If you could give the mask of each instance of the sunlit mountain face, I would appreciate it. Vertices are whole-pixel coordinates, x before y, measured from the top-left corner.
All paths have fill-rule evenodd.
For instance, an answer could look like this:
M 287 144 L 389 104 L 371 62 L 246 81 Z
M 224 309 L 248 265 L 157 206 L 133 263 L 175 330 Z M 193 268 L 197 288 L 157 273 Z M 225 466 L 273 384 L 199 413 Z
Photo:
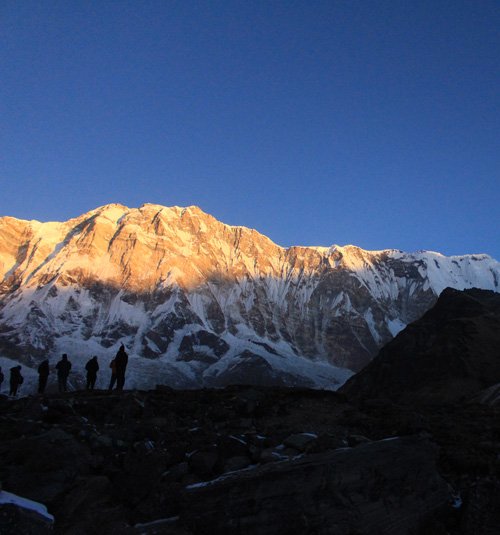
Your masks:
M 384 344 L 433 305 L 444 287 L 463 289 L 475 287 L 500 291 L 500 264 L 486 255 L 445 256 L 432 252 L 405 253 L 397 250 L 366 251 L 354 246 L 282 248 L 253 229 L 225 225 L 196 207 L 182 208 L 147 204 L 135 210 L 117 204 L 102 207 L 65 222 L 23 221 L 7 217 L 0 219 L 0 360 L 14 359 L 33 369 L 45 357 L 55 361 L 63 352 L 69 355 L 77 372 L 82 370 L 90 355 L 97 355 L 105 367 L 122 342 L 130 354 L 128 387 L 149 387 L 159 383 L 180 387 L 219 386 L 235 383 L 280 384 L 335 389 L 353 373 L 363 368 Z M 26 369 L 27 381 L 34 380 L 36 373 Z

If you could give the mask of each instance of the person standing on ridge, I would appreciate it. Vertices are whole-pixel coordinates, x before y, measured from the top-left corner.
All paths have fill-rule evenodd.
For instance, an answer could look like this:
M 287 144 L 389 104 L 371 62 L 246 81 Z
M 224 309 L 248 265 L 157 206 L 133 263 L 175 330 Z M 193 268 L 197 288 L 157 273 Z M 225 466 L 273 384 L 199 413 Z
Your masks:
M 120 348 L 117 353 L 115 359 L 116 370 L 117 390 L 122 390 L 125 382 L 125 373 L 128 362 L 128 356 L 126 352 L 123 344 L 121 344 Z
M 116 360 L 117 359 L 113 358 L 109 365 L 109 366 L 111 370 L 111 376 L 108 390 L 111 391 L 113 388 L 115 384 L 117 379 L 116 374 Z
M 10 368 L 10 391 L 9 395 L 16 397 L 19 386 L 23 383 L 24 379 L 21 373 L 21 366 L 20 365 Z
M 94 388 L 97 376 L 97 372 L 99 369 L 98 361 L 97 360 L 97 356 L 93 356 L 87 363 L 85 367 L 87 374 L 87 379 L 86 390 L 93 390 Z
M 38 370 L 39 377 L 38 388 L 38 392 L 39 394 L 43 394 L 46 387 L 49 374 L 49 360 L 45 360 L 39 365 Z
M 71 362 L 67 359 L 67 354 L 63 354 L 61 359 L 56 365 L 57 372 L 58 376 L 58 382 L 59 392 L 67 392 L 67 380 L 72 366 Z

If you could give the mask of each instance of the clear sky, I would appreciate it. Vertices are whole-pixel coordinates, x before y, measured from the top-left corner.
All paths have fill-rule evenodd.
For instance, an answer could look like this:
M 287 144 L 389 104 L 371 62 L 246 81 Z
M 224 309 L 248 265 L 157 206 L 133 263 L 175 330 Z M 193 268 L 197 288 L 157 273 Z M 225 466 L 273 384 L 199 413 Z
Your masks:
M 116 202 L 135 208 L 146 202 L 181 206 L 196 205 L 228 224 L 252 226 L 282 246 L 353 244 L 369 249 L 437 250 L 445 254 L 488 253 L 500 261 L 500 2 L 477 0 L 222 1 L 102 1 L 2 0 L 0 7 L 0 161 L 0 214 L 27 219 L 66 220 L 101 205 Z

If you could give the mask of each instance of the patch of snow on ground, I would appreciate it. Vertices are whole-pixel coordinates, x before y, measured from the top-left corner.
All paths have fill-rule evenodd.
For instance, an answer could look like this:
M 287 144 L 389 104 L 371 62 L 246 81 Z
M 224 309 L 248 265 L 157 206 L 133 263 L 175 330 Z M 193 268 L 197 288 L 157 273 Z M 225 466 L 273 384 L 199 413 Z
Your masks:
M 213 484 L 224 480 L 230 477 L 235 474 L 255 469 L 258 465 L 250 465 L 242 469 L 233 471 L 227 472 L 216 478 L 211 480 L 192 484 L 185 486 L 186 490 L 188 490 L 200 488 L 207 487 Z
M 46 507 L 42 504 L 28 499 L 0 489 L 0 504 L 11 504 L 15 505 L 24 509 L 28 509 L 34 511 L 52 522 L 54 521 L 53 515 L 49 514 Z

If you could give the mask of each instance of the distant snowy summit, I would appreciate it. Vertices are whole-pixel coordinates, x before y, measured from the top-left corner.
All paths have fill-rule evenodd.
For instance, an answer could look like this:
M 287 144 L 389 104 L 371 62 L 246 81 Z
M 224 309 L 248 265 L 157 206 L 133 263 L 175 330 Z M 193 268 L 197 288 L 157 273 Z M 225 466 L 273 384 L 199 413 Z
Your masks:
M 89 356 L 95 354 L 106 364 L 123 341 L 132 355 L 127 386 L 148 387 L 160 382 L 180 387 L 215 386 L 236 383 L 279 384 L 334 388 L 367 364 L 387 341 L 431 307 L 444 287 L 500 290 L 500 263 L 486 255 L 445 256 L 432 252 L 405 253 L 397 250 L 368 251 L 352 246 L 282 248 L 257 231 L 243 227 L 226 225 L 194 206 L 186 208 L 146 204 L 135 210 L 112 203 L 65 222 L 24 221 L 8 217 L 0 218 L 0 356 L 33 367 L 45 356 L 55 359 L 64 351 L 72 356 L 75 369 L 81 370 Z

